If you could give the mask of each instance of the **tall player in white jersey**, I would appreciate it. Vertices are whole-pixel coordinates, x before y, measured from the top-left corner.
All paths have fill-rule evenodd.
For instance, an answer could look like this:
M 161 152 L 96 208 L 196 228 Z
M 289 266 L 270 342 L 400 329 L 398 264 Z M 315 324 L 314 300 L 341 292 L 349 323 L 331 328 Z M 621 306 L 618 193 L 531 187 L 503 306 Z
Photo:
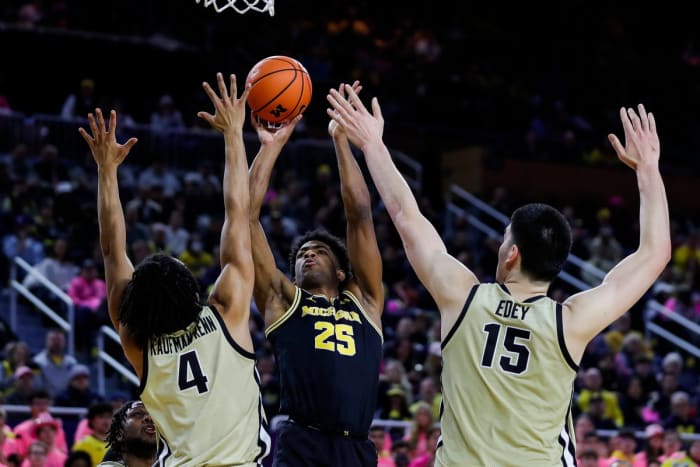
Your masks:
M 420 212 L 412 192 L 394 165 L 382 139 L 383 119 L 376 97 L 372 102 L 371 114 L 347 84 L 347 99 L 333 89 L 328 96 L 329 114 L 343 129 L 352 142 L 363 150 L 373 181 L 401 237 L 409 261 L 441 312 L 443 359 L 443 413 L 441 419 L 442 436 L 436 455 L 435 466 L 486 466 L 535 465 L 540 467 L 574 465 L 576 457 L 570 407 L 576 368 L 589 341 L 634 305 L 656 280 L 670 259 L 671 248 L 668 206 L 658 163 L 660 150 L 654 117 L 639 104 L 638 114 L 632 109 L 620 109 L 625 138 L 625 147 L 614 134 L 608 136 L 620 160 L 636 172 L 640 201 L 640 240 L 638 248 L 610 271 L 599 286 L 572 296 L 560 305 L 546 296 L 550 285 L 565 263 L 571 248 L 571 230 L 565 218 L 554 208 L 540 204 L 525 205 L 514 212 L 499 250 L 495 284 L 480 284 L 475 274 L 448 253 L 437 231 Z
M 126 253 L 124 214 L 119 197 L 117 169 L 137 141 L 133 137 L 123 144 L 116 143 L 116 113 L 112 110 L 108 128 L 100 109 L 88 116 L 92 135 L 80 128 L 80 133 L 87 142 L 98 165 L 98 212 L 101 248 L 104 258 L 110 318 L 120 337 L 125 355 L 141 380 L 141 397 L 157 428 L 162 446 L 159 456 L 159 465 L 256 466 L 269 451 L 270 440 L 266 427 L 248 322 L 254 279 L 249 226 L 249 191 L 247 163 L 242 135 L 248 89 L 238 99 L 235 75 L 231 75 L 230 93 L 220 72 L 217 76 L 220 98 L 206 82 L 204 88 L 217 113 L 198 112 L 198 116 L 223 134 L 225 143 L 225 165 L 223 183 L 225 215 L 220 244 L 221 272 L 205 304 L 201 303 L 198 282 L 183 263 L 165 254 L 155 254 L 145 259 L 134 269 Z

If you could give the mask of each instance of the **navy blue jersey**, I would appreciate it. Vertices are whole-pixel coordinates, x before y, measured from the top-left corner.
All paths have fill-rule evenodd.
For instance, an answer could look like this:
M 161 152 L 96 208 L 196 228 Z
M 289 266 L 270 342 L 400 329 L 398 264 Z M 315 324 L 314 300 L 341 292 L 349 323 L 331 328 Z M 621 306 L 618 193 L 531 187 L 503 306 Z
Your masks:
M 382 332 L 369 318 L 354 295 L 347 290 L 331 301 L 323 295 L 314 295 L 297 287 L 294 300 L 289 309 L 266 329 L 266 334 L 273 346 L 280 372 L 281 412 L 302 423 L 316 427 L 322 430 L 353 435 L 366 436 L 371 424 L 376 406 L 379 369 L 382 353 Z

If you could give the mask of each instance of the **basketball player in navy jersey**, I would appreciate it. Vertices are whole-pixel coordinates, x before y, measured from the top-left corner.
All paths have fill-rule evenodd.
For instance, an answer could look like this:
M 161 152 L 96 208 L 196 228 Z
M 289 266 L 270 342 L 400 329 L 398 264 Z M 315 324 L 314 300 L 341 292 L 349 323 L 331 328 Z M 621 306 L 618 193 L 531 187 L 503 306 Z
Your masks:
M 308 232 L 295 242 L 290 255 L 291 280 L 277 266 L 258 218 L 274 164 L 299 119 L 297 118 L 273 134 L 254 122 L 261 142 L 261 147 L 250 169 L 251 209 L 251 227 L 255 268 L 254 298 L 266 324 L 266 335 L 273 347 L 280 373 L 281 393 L 280 413 L 290 416 L 279 432 L 273 460 L 273 467 L 329 466 L 340 467 L 374 467 L 377 463 L 376 451 L 368 435 L 376 404 L 379 369 L 382 351 L 381 314 L 383 310 L 382 264 L 372 221 L 370 195 L 362 174 L 352 154 L 348 139 L 332 121 L 328 129 L 336 150 L 347 229 L 347 249 L 341 240 L 322 230 Z
M 560 304 L 547 297 L 549 286 L 565 265 L 572 243 L 571 229 L 561 212 L 544 204 L 527 204 L 514 211 L 499 249 L 495 283 L 480 283 L 474 273 L 449 254 L 438 232 L 420 212 L 413 194 L 392 161 L 383 139 L 383 119 L 377 99 L 373 98 L 371 114 L 348 84 L 344 86 L 349 97 L 331 89 L 328 114 L 342 127 L 351 142 L 362 149 L 372 177 L 389 214 L 400 235 L 410 263 L 440 309 L 442 321 L 443 392 L 442 435 L 436 454 L 435 466 L 504 466 L 508 465 L 567 466 L 576 464 L 575 440 L 571 417 L 571 395 L 578 365 L 589 341 L 633 306 L 657 279 L 670 259 L 671 249 L 668 205 L 659 166 L 660 147 L 654 117 L 640 105 L 637 109 L 619 109 L 625 137 L 625 146 L 612 134 L 608 137 L 620 160 L 636 172 L 640 201 L 640 239 L 638 248 L 608 272 L 600 285 L 572 296 Z
M 249 327 L 249 318 L 254 278 L 249 223 L 250 194 L 248 186 L 248 169 L 242 133 L 246 115 L 246 98 L 249 87 L 238 98 L 235 76 L 231 75 L 229 92 L 222 75 L 217 73 L 219 95 L 205 82 L 203 86 L 215 109 L 215 116 L 203 111 L 197 114 L 225 137 L 225 165 L 223 179 L 224 209 L 225 217 L 221 233 L 220 252 L 221 272 L 205 304 L 201 303 L 197 280 L 182 262 L 165 254 L 155 254 L 143 260 L 135 269 L 127 256 L 124 217 L 119 197 L 117 170 L 137 141 L 133 137 L 123 145 L 116 142 L 116 111 L 111 111 L 108 127 L 100 109 L 88 116 L 91 134 L 80 127 L 80 133 L 88 144 L 98 167 L 98 213 L 101 247 L 105 265 L 109 315 L 120 337 L 124 353 L 141 380 L 140 397 L 154 421 L 162 446 L 157 463 L 166 466 L 200 465 L 221 466 L 235 465 L 256 466 L 269 451 L 271 442 L 267 432 Z

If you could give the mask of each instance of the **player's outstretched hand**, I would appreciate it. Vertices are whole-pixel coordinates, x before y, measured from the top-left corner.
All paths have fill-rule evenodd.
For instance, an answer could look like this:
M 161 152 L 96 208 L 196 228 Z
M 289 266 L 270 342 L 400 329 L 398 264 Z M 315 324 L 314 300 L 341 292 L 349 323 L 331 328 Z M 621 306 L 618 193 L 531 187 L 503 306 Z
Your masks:
M 236 128 L 241 130 L 245 121 L 246 109 L 246 100 L 251 88 L 251 85 L 246 86 L 241 96 L 237 97 L 238 94 L 236 76 L 233 74 L 230 75 L 230 92 L 226 87 L 222 73 L 217 73 L 217 81 L 220 95 L 219 96 L 207 82 L 203 82 L 203 88 L 213 104 L 215 109 L 215 114 L 203 111 L 198 111 L 197 116 L 208 122 L 213 128 L 222 133 Z
M 334 138 L 341 136 L 343 133 L 342 129 L 339 125 L 335 120 L 331 118 L 328 125 L 328 132 L 331 137 Z M 362 89 L 362 87 L 358 79 L 352 84 L 352 88 L 358 96 Z M 345 98 L 345 84 L 341 83 L 338 88 L 338 91 L 341 97 Z
M 625 145 L 623 146 L 617 136 L 613 134 L 608 135 L 609 140 L 616 152 L 619 159 L 628 166 L 635 170 L 641 165 L 654 164 L 658 164 L 660 152 L 660 144 L 654 117 L 652 113 L 647 113 L 643 105 L 639 103 L 638 108 L 638 114 L 631 108 L 625 109 L 624 107 L 620 109 L 620 117 L 622 122 L 624 133 Z
M 104 117 L 100 108 L 97 108 L 94 115 L 91 113 L 88 114 L 88 121 L 91 133 L 88 133 L 84 128 L 80 127 L 78 131 L 90 148 L 93 157 L 99 167 L 104 168 L 117 167 L 121 164 L 137 141 L 134 137 L 130 138 L 126 143 L 122 144 L 117 143 L 116 138 L 117 117 L 115 109 L 110 111 L 110 115 L 109 126 L 106 125 Z

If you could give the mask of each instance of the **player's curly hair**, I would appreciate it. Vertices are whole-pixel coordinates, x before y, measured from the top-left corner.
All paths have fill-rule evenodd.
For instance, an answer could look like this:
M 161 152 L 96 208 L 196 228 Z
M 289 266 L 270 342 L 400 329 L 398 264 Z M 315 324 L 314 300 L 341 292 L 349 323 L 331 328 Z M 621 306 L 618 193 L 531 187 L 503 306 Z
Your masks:
M 127 327 L 139 349 L 145 349 L 150 338 L 184 329 L 194 321 L 200 313 L 203 304 L 199 302 L 200 285 L 189 269 L 180 261 L 166 254 L 156 253 L 144 259 L 136 268 L 125 290 L 119 310 L 119 321 Z
M 351 267 L 347 250 L 345 243 L 339 237 L 335 236 L 323 228 L 318 228 L 307 232 L 302 236 L 297 238 L 291 249 L 289 257 L 289 269 L 291 274 L 294 275 L 296 259 L 297 253 L 306 242 L 313 240 L 319 241 L 329 246 L 329 247 L 336 257 L 339 263 L 339 268 L 345 271 L 345 280 L 339 284 L 340 291 L 345 288 L 351 276 Z
M 130 400 L 123 404 L 121 408 L 115 413 L 113 415 L 112 421 L 105 440 L 110 454 L 110 458 L 117 459 L 121 459 L 123 455 L 123 443 L 125 432 L 124 428 L 126 423 L 127 414 L 128 410 L 132 407 L 136 400 Z

